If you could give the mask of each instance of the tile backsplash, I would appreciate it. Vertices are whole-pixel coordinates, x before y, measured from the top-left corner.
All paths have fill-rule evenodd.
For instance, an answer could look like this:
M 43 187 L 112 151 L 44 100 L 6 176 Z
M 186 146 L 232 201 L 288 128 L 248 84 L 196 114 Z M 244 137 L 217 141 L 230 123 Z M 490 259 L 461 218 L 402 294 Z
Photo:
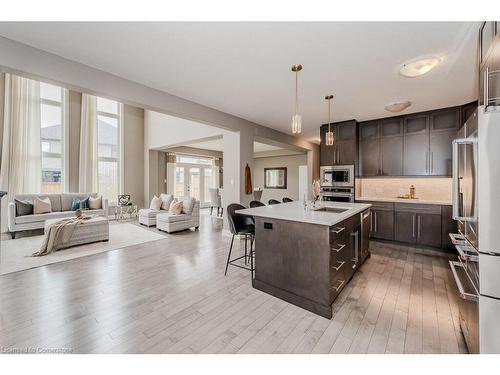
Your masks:
M 423 200 L 452 201 L 452 178 L 364 178 L 356 179 L 356 197 L 386 198 L 393 198 L 408 193 L 410 185 L 414 185 L 416 189 L 416 196 Z

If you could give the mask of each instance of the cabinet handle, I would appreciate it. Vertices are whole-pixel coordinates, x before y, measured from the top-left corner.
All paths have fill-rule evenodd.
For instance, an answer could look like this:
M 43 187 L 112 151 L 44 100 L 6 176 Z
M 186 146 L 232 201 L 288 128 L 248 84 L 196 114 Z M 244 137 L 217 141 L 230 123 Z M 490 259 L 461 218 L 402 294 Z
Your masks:
M 331 250 L 336 252 L 340 252 L 346 245 L 347 244 L 337 244 L 340 246 L 337 248 L 332 248 Z
M 415 215 L 412 215 L 412 237 L 415 238 Z
M 337 293 L 341 287 L 342 287 L 345 282 L 345 280 L 340 280 L 339 279 L 340 283 L 337 287 L 332 286 L 331 288 L 335 290 Z
M 339 271 L 339 270 L 345 263 L 345 261 L 341 261 L 343 262 L 336 262 L 341 264 L 337 267 L 333 266 L 332 265 L 332 269 L 336 270 L 334 271 Z
M 332 229 L 332 232 L 336 234 L 338 234 L 345 230 L 345 227 L 337 227 L 336 229 Z
M 374 219 L 375 232 L 377 232 L 378 228 L 377 227 L 377 212 L 375 212 Z
M 430 173 L 433 174 L 433 152 L 431 152 L 430 155 L 431 156 L 430 159 Z
M 370 232 L 373 232 L 373 222 L 374 210 L 372 215 L 370 215 Z
M 484 99 L 483 97 L 484 103 L 484 104 L 485 111 L 488 105 L 489 89 L 488 85 L 489 83 L 489 67 L 486 67 L 484 74 Z
M 422 216 L 418 215 L 418 221 L 417 219 L 418 224 L 417 231 L 417 240 L 420 240 L 421 230 L 421 217 Z
M 429 167 L 428 169 L 429 163 L 429 157 L 428 157 L 429 155 L 428 154 L 430 153 L 426 152 L 426 174 L 430 173 L 429 172 Z

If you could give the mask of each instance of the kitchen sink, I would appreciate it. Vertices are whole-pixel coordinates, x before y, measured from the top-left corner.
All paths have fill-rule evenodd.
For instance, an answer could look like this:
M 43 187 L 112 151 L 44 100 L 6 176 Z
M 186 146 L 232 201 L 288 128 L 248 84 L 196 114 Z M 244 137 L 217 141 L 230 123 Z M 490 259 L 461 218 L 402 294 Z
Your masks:
M 335 213 L 342 213 L 348 211 L 348 209 L 339 208 L 331 207 L 324 207 L 320 208 L 314 210 L 316 211 L 330 212 Z

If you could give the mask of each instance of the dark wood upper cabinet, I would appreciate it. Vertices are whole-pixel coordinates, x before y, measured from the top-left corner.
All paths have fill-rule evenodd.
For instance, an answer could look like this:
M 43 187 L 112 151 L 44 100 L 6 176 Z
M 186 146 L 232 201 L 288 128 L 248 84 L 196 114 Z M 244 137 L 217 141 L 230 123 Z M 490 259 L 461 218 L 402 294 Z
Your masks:
M 380 137 L 399 137 L 403 136 L 403 120 L 399 117 L 394 118 L 382 119 L 380 122 Z
M 408 176 L 423 176 L 428 175 L 429 153 L 429 136 L 428 132 L 423 134 L 405 135 L 404 138 L 404 142 L 403 171 L 403 175 Z
M 423 134 L 428 133 L 429 129 L 429 116 L 427 112 L 422 114 L 417 114 L 409 115 L 404 117 L 404 136 L 410 135 Z
M 403 175 L 403 137 L 385 137 L 380 139 L 380 174 L 384 176 L 399 176 Z
M 371 140 L 380 138 L 379 137 L 379 122 L 380 121 L 376 120 L 374 121 L 370 121 L 364 122 L 359 124 L 359 134 L 360 141 Z
M 356 163 L 357 149 L 357 145 L 355 141 L 340 141 L 336 143 L 336 155 L 335 164 L 340 165 L 355 165 Z
M 452 143 L 457 131 L 477 106 L 477 101 L 465 105 L 405 115 L 366 121 L 359 123 L 353 120 L 332 124 L 332 130 L 335 136 L 334 146 L 326 146 L 324 142 L 327 125 L 321 126 L 321 144 L 320 165 L 330 165 L 355 164 L 356 174 L 361 177 L 392 176 L 451 176 Z
M 320 165 L 324 165 L 326 166 L 333 165 L 334 163 L 334 156 L 335 158 L 334 150 L 333 146 L 326 146 L 326 133 L 328 130 L 328 125 L 323 125 L 320 129 L 320 135 L 321 139 L 320 148 Z
M 337 123 L 335 124 L 336 134 L 335 133 L 336 136 L 335 140 L 338 141 L 355 141 L 356 139 L 356 134 L 357 122 L 354 120 L 350 120 L 345 122 Z
M 429 174 L 435 176 L 452 176 L 452 142 L 456 136 L 456 131 L 449 132 L 433 133 L 430 134 L 430 140 L 429 169 Z
M 359 161 L 360 175 L 364 177 L 370 177 L 379 175 L 380 151 L 380 140 L 377 138 L 373 139 L 363 140 L 359 142 Z
M 451 131 L 455 133 L 459 130 L 461 122 L 460 121 L 460 107 L 455 107 L 431 112 L 429 116 L 430 122 L 430 132 L 447 132 Z

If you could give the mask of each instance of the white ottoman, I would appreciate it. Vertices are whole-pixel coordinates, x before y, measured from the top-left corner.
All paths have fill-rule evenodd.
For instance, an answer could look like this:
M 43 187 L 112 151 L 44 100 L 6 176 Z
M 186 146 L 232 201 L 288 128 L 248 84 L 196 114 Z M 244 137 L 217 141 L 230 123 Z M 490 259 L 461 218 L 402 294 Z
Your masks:
M 184 214 L 175 215 L 170 213 L 162 213 L 157 215 L 156 219 L 157 225 L 156 223 L 157 229 L 170 233 L 174 232 L 188 229 L 192 227 L 196 227 L 192 215 Z
M 160 210 L 155 210 L 151 209 L 147 208 L 149 209 L 140 209 L 138 213 L 138 219 L 139 223 L 149 227 L 154 225 L 155 227 L 157 219 L 156 221 L 157 215 L 162 211 Z
M 107 218 L 103 217 L 94 217 L 75 226 L 71 239 L 61 248 L 65 248 L 96 242 L 105 241 L 109 241 L 109 223 Z M 62 219 L 53 219 L 45 221 L 44 229 L 45 231 L 50 224 L 60 221 Z

